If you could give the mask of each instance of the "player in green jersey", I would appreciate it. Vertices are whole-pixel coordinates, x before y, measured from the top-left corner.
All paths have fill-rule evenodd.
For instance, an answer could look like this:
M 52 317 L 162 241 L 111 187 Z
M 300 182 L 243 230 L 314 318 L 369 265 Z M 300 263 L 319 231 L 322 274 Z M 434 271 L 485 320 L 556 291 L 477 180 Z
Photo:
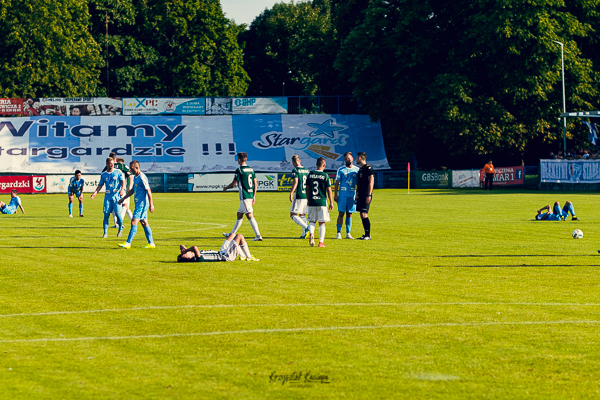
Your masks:
M 292 172 L 293 183 L 290 194 L 289 199 L 291 203 L 290 214 L 291 219 L 304 230 L 300 239 L 305 239 L 308 232 L 308 222 L 306 218 L 306 215 L 308 211 L 306 191 L 306 181 L 310 171 L 301 165 L 300 157 L 297 155 L 292 156 L 292 162 L 294 166 L 294 170 Z
M 362 237 L 358 238 L 361 240 L 371 240 L 370 232 L 371 226 L 368 214 L 372 198 L 373 188 L 374 190 L 374 176 L 372 167 L 366 163 L 367 156 L 365 152 L 359 152 L 357 155 L 357 163 L 360 167 L 358 175 L 356 194 L 356 210 L 360 213 L 361 219 L 365 233 Z
M 263 239 L 260 233 L 258 225 L 253 215 L 253 206 L 255 202 L 256 196 L 257 179 L 254 170 L 246 164 L 247 160 L 247 153 L 241 152 L 237 154 L 239 168 L 236 169 L 233 181 L 222 190 L 225 191 L 232 188 L 237 185 L 239 190 L 240 206 L 237 212 L 237 219 L 230 233 L 222 233 L 226 238 L 231 234 L 235 234 L 242 224 L 244 215 L 246 215 L 255 234 L 254 241 L 262 241 Z
M 326 230 L 325 222 L 330 222 L 329 211 L 333 210 L 333 205 L 331 185 L 329 176 L 324 171 L 326 164 L 326 159 L 323 157 L 318 157 L 316 165 L 318 170 L 310 172 L 307 178 L 306 187 L 308 205 L 309 235 L 309 243 L 312 248 L 315 244 L 314 232 L 316 222 L 319 221 L 319 242 L 318 247 L 325 247 L 324 242 Z M 329 200 L 329 206 L 327 206 L 327 200 Z

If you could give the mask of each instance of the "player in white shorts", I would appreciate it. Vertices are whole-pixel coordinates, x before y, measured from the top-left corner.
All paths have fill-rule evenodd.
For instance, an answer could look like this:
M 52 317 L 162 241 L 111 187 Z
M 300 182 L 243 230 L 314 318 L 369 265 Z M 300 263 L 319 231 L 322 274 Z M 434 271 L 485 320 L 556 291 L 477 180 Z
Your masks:
M 180 253 L 177 258 L 177 262 L 200 262 L 223 261 L 235 261 L 239 254 L 239 256 L 241 261 L 260 261 L 260 260 L 252 256 L 249 250 L 248 245 L 243 235 L 239 234 L 230 234 L 223 243 L 219 251 L 209 250 L 199 250 L 197 246 L 193 246 L 187 249 L 185 245 L 180 245 Z
M 308 212 L 309 228 L 309 243 L 312 248 L 315 244 L 315 239 L 314 235 L 316 222 L 319 222 L 319 240 L 318 247 L 325 247 L 324 242 L 326 231 L 326 227 L 325 223 L 330 221 L 329 211 L 333 210 L 333 204 L 332 193 L 329 176 L 324 171 L 326 164 L 326 159 L 320 156 L 317 160 L 317 169 L 309 173 L 306 184 L 309 213 Z
M 306 219 L 306 215 L 308 212 L 308 204 L 306 192 L 306 182 L 310 170 L 302 166 L 298 155 L 294 155 L 292 158 L 292 162 L 294 166 L 292 173 L 293 182 L 289 198 L 291 203 L 290 214 L 290 218 L 304 230 L 299 239 L 304 239 L 308 233 L 308 222 Z

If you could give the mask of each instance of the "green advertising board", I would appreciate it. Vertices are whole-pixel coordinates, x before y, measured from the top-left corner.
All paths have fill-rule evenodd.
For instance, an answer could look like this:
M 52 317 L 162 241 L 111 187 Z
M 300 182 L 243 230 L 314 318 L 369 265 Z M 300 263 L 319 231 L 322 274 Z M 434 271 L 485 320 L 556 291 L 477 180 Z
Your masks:
M 444 171 L 416 171 L 416 189 L 439 188 L 452 188 L 452 173 L 449 169 Z

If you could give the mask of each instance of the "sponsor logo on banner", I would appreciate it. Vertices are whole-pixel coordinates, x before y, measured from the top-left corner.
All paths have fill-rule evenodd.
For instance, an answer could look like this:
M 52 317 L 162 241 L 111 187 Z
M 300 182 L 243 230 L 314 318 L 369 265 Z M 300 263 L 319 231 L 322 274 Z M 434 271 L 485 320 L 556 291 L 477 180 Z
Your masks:
M 283 173 L 278 174 L 278 191 L 291 191 L 291 189 L 293 185 L 293 174 L 291 173 Z
M 77 117 L 84 116 L 99 116 L 122 115 L 122 102 L 120 98 L 103 98 L 81 97 L 79 98 L 27 98 L 23 100 L 23 114 L 26 116 L 73 116 Z
M 596 160 L 540 160 L 540 182 L 545 183 L 600 183 L 600 161 Z
M 254 147 L 265 150 L 284 147 L 288 147 L 294 151 L 303 151 L 314 158 L 323 157 L 336 160 L 343 154 L 336 152 L 336 145 L 341 147 L 346 146 L 348 135 L 340 133 L 349 127 L 337 124 L 334 119 L 329 119 L 321 123 L 306 123 L 306 126 L 308 134 L 301 134 L 269 132 L 263 134 L 260 139 L 252 143 Z
M 14 188 L 20 193 L 31 193 L 40 192 L 45 193 L 45 177 L 19 176 L 0 176 L 0 193 L 10 193 Z
M 23 99 L 18 99 L 2 98 L 0 101 L 0 115 L 21 115 L 23 112 Z
M 166 115 L 170 114 L 179 115 L 205 115 L 205 98 L 123 98 L 123 115 Z
M 480 171 L 474 170 L 452 170 L 452 187 L 456 188 L 459 187 L 480 187 Z
M 494 179 L 494 185 L 506 186 L 517 185 L 524 185 L 524 173 L 522 165 L 517 167 L 508 167 L 496 168 Z M 480 181 L 482 186 L 485 179 L 485 174 L 482 168 L 480 171 Z
M 258 191 L 278 191 L 278 183 L 277 174 L 268 174 L 256 173 Z
M 36 192 L 40 192 L 45 191 L 46 184 L 46 180 L 45 176 L 34 176 L 32 177 L 33 185 L 33 190 Z
M 416 188 L 450 188 L 452 180 L 452 171 L 416 171 Z

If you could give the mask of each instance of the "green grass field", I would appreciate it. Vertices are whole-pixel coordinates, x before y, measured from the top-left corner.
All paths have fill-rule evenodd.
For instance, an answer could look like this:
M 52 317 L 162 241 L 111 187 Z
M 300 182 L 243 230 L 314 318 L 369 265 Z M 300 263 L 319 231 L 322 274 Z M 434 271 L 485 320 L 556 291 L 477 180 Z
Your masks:
M 27 215 L 0 216 L 1 235 L 0 312 L 0 399 L 74 399 L 97 398 L 205 399 L 212 398 L 277 399 L 325 398 L 372 399 L 500 399 L 599 398 L 600 338 L 600 275 L 598 195 L 592 194 L 548 193 L 501 190 L 420 191 L 376 190 L 371 212 L 373 241 L 335 240 L 335 220 L 329 223 L 325 249 L 308 247 L 308 240 L 297 240 L 301 229 L 290 220 L 287 193 L 259 193 L 254 212 L 266 241 L 249 245 L 261 262 L 175 263 L 179 243 L 217 250 L 222 242 L 221 232 L 231 229 L 238 205 L 236 193 L 184 194 L 155 194 L 156 211 L 150 217 L 157 249 L 142 249 L 146 242 L 141 228 L 129 251 L 117 247 L 116 229 L 109 230 L 110 239 L 102 239 L 102 197 L 85 201 L 84 218 L 67 218 L 67 195 L 21 195 Z M 580 222 L 533 222 L 536 208 L 557 201 L 573 200 Z M 570 233 L 577 227 L 584 231 L 583 240 L 573 240 Z M 360 219 L 354 218 L 353 236 L 362 235 Z M 254 236 L 246 220 L 239 233 Z

